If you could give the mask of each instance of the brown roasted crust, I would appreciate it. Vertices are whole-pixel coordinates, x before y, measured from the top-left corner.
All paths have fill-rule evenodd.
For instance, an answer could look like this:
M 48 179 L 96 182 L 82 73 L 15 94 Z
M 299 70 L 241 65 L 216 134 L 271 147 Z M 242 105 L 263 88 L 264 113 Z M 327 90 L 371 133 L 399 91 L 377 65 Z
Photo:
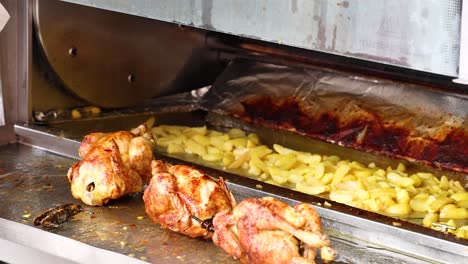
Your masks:
M 69 169 L 67 176 L 71 184 L 72 195 L 77 199 L 81 199 L 85 203 L 89 205 L 103 205 L 112 199 L 117 199 L 127 194 L 140 192 L 143 183 L 148 182 L 151 177 L 151 162 L 153 156 L 151 143 L 145 138 L 126 131 L 120 131 L 111 133 L 92 133 L 84 137 L 79 149 L 79 154 L 83 159 L 75 164 Z
M 212 233 L 201 227 L 199 223 L 191 218 L 192 215 L 204 220 L 213 218 L 217 213 L 231 210 L 233 206 L 233 199 L 225 187 L 224 182 L 215 180 L 206 175 L 201 171 L 189 166 L 183 165 L 177 165 L 173 166 L 159 161 L 152 161 L 152 170 L 153 176 L 148 187 L 145 191 L 143 197 L 146 212 L 154 222 L 161 224 L 164 227 L 183 234 L 193 237 L 211 238 Z
M 117 199 L 126 194 L 140 192 L 142 185 L 142 181 L 139 175 L 134 171 L 128 168 L 123 164 L 118 147 L 114 140 L 110 140 L 106 147 L 99 145 L 93 147 L 87 154 L 84 159 L 72 166 L 67 174 L 71 184 L 71 191 L 74 198 L 80 199 L 86 204 L 95 206 L 99 206 L 103 205 L 112 199 Z
M 215 231 L 213 242 L 244 263 L 262 264 L 267 263 L 315 263 L 315 248 L 321 248 L 326 261 L 333 260 L 335 256 L 335 251 L 329 247 L 330 243 L 327 236 L 321 233 L 320 220 L 313 207 L 307 204 L 300 204 L 293 208 L 285 203 L 270 197 L 262 198 L 248 198 L 237 205 L 232 212 L 217 213 L 213 221 Z M 299 247 L 304 248 L 304 255 L 299 254 Z
M 379 106 L 379 102 L 373 103 L 342 95 L 317 98 L 316 101 L 306 101 L 290 96 L 277 98 L 263 95 L 245 97 L 240 103 L 241 106 L 231 113 L 236 117 L 246 121 L 278 129 L 288 130 L 308 137 L 315 138 L 357 149 L 412 161 L 416 160 L 432 166 L 464 173 L 468 173 L 468 132 L 466 125 L 460 124 L 448 117 L 443 120 L 434 120 L 430 117 L 424 119 L 397 107 L 391 108 Z M 330 107 L 318 108 L 318 106 L 329 105 L 322 102 L 328 102 Z

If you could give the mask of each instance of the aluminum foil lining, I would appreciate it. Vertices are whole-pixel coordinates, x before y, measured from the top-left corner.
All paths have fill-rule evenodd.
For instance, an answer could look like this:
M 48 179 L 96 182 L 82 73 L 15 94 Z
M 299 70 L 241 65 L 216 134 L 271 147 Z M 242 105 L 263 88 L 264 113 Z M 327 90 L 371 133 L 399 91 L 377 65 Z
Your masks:
M 236 60 L 231 63 L 203 97 L 200 101 L 202 109 L 224 115 L 229 115 L 253 123 L 277 129 L 291 131 L 312 138 L 316 138 L 348 147 L 393 157 L 419 161 L 439 168 L 468 173 L 468 96 L 432 90 L 427 87 L 355 75 L 323 69 L 309 68 L 297 68 L 256 62 L 245 60 Z

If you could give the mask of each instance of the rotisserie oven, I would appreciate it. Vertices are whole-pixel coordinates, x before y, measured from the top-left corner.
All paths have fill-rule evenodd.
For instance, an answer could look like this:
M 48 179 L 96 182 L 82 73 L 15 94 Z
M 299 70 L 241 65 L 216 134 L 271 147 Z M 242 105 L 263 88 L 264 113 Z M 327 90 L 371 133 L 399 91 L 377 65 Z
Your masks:
M 461 1 L 276 1 L 184 1 L 2 0 L 11 18 L 0 34 L 0 260 L 14 263 L 35 260 L 47 262 L 261 263 L 465 263 L 468 255 L 468 102 L 464 56 L 468 16 L 463 14 Z

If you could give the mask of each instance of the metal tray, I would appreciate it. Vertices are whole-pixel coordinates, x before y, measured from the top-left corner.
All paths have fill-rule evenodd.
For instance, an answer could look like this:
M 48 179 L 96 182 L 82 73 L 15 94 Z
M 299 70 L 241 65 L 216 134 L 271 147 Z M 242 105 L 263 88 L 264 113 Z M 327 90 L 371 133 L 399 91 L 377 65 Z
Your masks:
M 207 168 L 202 168 L 214 176 L 221 176 L 228 180 L 228 186 L 238 200 L 249 197 L 273 196 L 292 204 L 302 201 L 314 204 L 321 217 L 325 231 L 331 236 L 333 245 L 339 252 L 338 262 L 353 263 L 435 263 L 441 262 L 462 263 L 466 256 L 468 241 L 464 240 L 413 224 L 369 212 L 330 201 L 331 207 L 322 207 L 325 199 L 262 183 L 262 189 L 257 189 L 259 182 L 251 179 Z M 130 244 L 136 250 L 138 244 L 149 235 L 155 241 L 156 254 L 145 244 L 141 256 L 149 260 L 162 252 L 173 257 L 178 247 L 196 250 L 191 253 L 190 261 L 208 259 L 203 254 L 197 255 L 198 250 L 220 252 L 210 243 L 181 236 L 159 228 L 147 219 L 138 221 L 136 217 L 144 214 L 142 198 L 137 195 L 116 201 L 105 207 L 93 208 L 94 217 L 82 214 L 64 228 L 54 232 L 106 248 L 126 254 L 137 254 L 129 252 Z M 183 113 L 135 115 L 114 117 L 107 120 L 86 120 L 58 123 L 47 126 L 33 125 L 29 127 L 16 126 L 16 131 L 19 136 L 20 142 L 71 157 L 76 157 L 80 138 L 91 131 L 112 131 L 134 127 L 146 120 L 150 116 L 156 115 L 157 124 L 200 125 L 207 124 L 206 112 Z M 50 157 L 55 157 L 65 163 L 60 166 L 53 166 L 54 160 L 37 162 L 28 169 L 35 171 L 22 175 L 14 174 L 0 178 L 0 192 L 10 192 L 0 207 L 9 209 L 0 209 L 0 217 L 21 222 L 22 209 L 29 205 L 38 213 L 40 209 L 49 207 L 55 204 L 72 201 L 65 175 L 73 160 L 63 158 L 48 154 L 41 154 Z M 26 190 L 37 190 L 36 196 L 39 204 L 33 205 L 30 197 L 20 199 Z M 120 241 L 96 241 L 107 235 L 114 239 L 119 235 L 131 242 L 122 246 Z M 348 149 L 329 144 L 326 149 L 348 153 Z M 280 143 L 288 142 L 286 134 L 270 138 Z M 128 230 L 139 231 L 134 237 L 122 232 L 125 225 Z M 374 157 L 382 162 L 395 162 L 383 157 Z M 160 157 L 176 164 L 183 161 Z M 16 159 L 6 169 L 14 170 Z M 222 258 L 227 256 L 221 251 L 219 257 L 214 253 L 214 258 Z M 18 153 L 4 156 L 15 159 Z M 215 259 L 224 263 L 232 257 L 224 259 Z M 58 194 L 50 195 L 49 188 Z M 22 164 L 27 164 L 24 158 L 20 158 Z M 372 158 L 372 154 L 365 154 L 364 157 Z M 39 153 L 36 149 L 28 152 Z M 138 228 L 131 228 L 134 223 Z M 96 235 L 97 231 L 105 233 Z M 171 240 L 175 243 L 169 243 L 167 239 Z M 51 174 L 45 179 L 45 174 Z M 160 246 L 166 249 L 160 251 Z M 25 147 L 16 147 L 20 150 Z

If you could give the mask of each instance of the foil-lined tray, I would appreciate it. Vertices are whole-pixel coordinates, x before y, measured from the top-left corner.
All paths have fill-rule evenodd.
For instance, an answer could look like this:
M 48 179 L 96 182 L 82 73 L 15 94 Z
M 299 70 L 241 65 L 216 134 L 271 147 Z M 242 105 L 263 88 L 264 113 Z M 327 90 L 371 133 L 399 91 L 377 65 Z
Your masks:
M 340 72 L 319 68 L 295 68 L 244 60 L 238 60 L 231 63 L 202 98 L 201 103 L 203 109 L 275 129 L 289 131 L 312 138 L 318 139 L 363 151 L 414 161 L 449 170 L 468 173 L 468 99 L 466 95 L 443 92 L 426 87 Z
M 369 212 L 330 201 L 331 207 L 323 207 L 325 199 L 297 192 L 260 182 L 247 178 L 207 168 L 202 168 L 214 176 L 221 176 L 228 180 L 228 187 L 241 199 L 248 197 L 273 196 L 292 204 L 302 201 L 317 205 L 317 210 L 322 217 L 325 229 L 337 243 L 349 248 L 343 251 L 344 262 L 361 263 L 376 259 L 372 252 L 378 247 L 377 254 L 386 257 L 396 253 L 395 259 L 409 258 L 406 263 L 435 262 L 453 259 L 463 258 L 468 241 L 457 239 L 452 235 L 446 234 L 407 222 Z M 156 116 L 156 125 L 164 124 L 198 126 L 206 125 L 211 128 L 222 129 L 228 127 L 239 127 L 257 133 L 267 145 L 276 143 L 291 147 L 311 147 L 326 154 L 332 154 L 362 162 L 372 160 L 378 164 L 395 164 L 400 161 L 371 153 L 364 153 L 337 145 L 305 137 L 286 131 L 277 131 L 254 125 L 232 118 L 202 111 L 197 111 L 186 113 L 157 113 L 141 115 L 117 116 L 98 124 L 93 120 L 84 120 L 26 127 L 16 126 L 21 142 L 49 149 L 49 145 L 43 145 L 42 137 L 46 137 L 57 146 L 63 141 L 70 139 L 73 143 L 73 147 L 58 152 L 68 156 L 75 156 L 81 138 L 88 133 L 95 131 L 112 131 L 134 127 L 144 121 L 150 116 Z M 408 169 L 420 169 L 422 165 L 409 163 Z M 427 167 L 438 176 L 445 171 Z M 60 188 L 68 190 L 66 179 L 62 178 L 63 182 Z M 453 172 L 453 177 L 465 177 L 463 173 Z M 141 203 L 136 208 L 143 212 Z M 174 163 L 183 162 L 179 160 L 169 160 Z M 259 182 L 263 188 L 258 189 Z M 125 199 L 115 203 L 125 202 Z M 106 206 L 103 210 L 109 210 Z

